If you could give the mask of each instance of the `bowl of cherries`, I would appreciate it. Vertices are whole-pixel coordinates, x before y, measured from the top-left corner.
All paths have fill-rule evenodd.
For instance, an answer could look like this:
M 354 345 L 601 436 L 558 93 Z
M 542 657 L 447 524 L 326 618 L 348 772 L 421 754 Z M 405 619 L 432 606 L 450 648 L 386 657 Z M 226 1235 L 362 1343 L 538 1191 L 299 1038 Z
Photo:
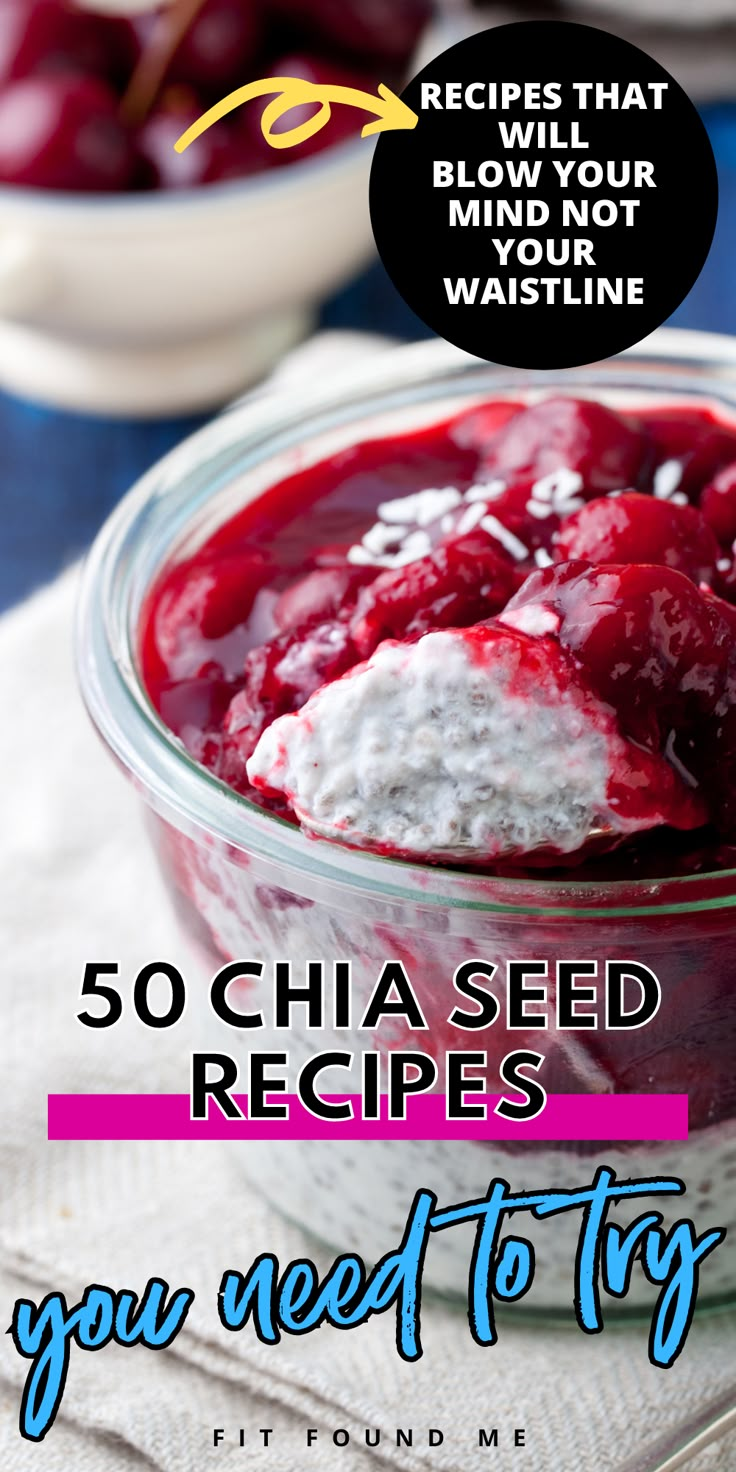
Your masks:
M 234 110 L 179 154 L 173 144 L 215 102 L 254 79 L 286 75 L 374 92 L 379 82 L 400 88 L 429 14 L 427 0 L 143 0 L 0 0 L 0 383 L 14 391 L 65 407 L 116 414 L 182 412 L 216 405 L 261 375 L 309 329 L 316 305 L 365 262 L 372 250 L 367 188 L 372 148 L 359 134 L 368 117 L 358 109 L 335 105 L 327 125 L 298 148 L 270 148 L 260 123 L 268 96 Z M 292 110 L 278 126 L 289 129 L 316 110 L 317 104 Z

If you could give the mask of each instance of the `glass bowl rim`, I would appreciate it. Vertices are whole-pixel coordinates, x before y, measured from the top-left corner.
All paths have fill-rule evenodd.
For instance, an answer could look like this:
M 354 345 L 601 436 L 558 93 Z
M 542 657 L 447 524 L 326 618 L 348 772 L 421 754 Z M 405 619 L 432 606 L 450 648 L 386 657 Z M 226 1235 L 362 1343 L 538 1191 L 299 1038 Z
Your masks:
M 472 392 L 472 379 L 482 377 L 484 390 L 563 388 L 572 381 L 596 383 L 615 372 L 619 388 L 654 386 L 657 371 L 689 370 L 693 376 L 666 383 L 672 395 L 731 396 L 736 410 L 736 338 L 664 328 L 615 358 L 569 370 L 523 373 L 471 357 L 441 339 L 391 347 L 315 388 L 273 390 L 235 403 L 157 462 L 127 493 L 104 524 L 87 557 L 77 609 L 77 666 L 83 698 L 98 733 L 154 809 L 232 848 L 282 866 L 288 875 L 305 874 L 347 889 L 390 900 L 511 916 L 614 918 L 694 913 L 736 906 L 736 869 L 659 878 L 576 881 L 570 878 L 494 876 L 387 858 L 329 841 L 310 839 L 292 824 L 260 809 L 197 763 L 165 726 L 149 699 L 138 670 L 129 607 L 119 603 L 134 564 L 136 531 L 149 508 L 185 490 L 187 471 L 208 472 L 202 504 L 236 474 L 274 453 L 279 432 L 310 429 L 321 414 L 333 428 L 371 410 L 373 394 L 389 399 L 393 409 L 415 402 L 427 386 L 453 393 Z

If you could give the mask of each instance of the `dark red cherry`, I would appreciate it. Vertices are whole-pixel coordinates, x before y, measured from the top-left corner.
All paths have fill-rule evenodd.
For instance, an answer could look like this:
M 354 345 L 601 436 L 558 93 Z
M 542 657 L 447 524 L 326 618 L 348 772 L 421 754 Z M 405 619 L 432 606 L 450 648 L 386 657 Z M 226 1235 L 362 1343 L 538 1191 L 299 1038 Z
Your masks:
M 736 611 L 714 595 L 701 593 L 683 573 L 667 567 L 644 565 L 592 567 L 581 562 L 567 562 L 532 574 L 506 608 L 515 627 L 528 627 L 529 605 L 550 613 L 549 630 L 582 663 L 598 694 L 616 709 L 623 732 L 652 749 L 664 749 L 672 729 L 689 732 L 699 726 L 703 731 L 709 719 L 722 724 L 722 702 L 729 683 L 736 630 Z M 528 610 L 520 623 L 517 613 L 524 608 Z
M 216 123 L 180 153 L 176 152 L 174 145 L 183 132 L 206 111 L 206 104 L 187 88 L 169 88 L 136 135 L 136 145 L 146 172 L 146 182 L 152 187 L 167 189 L 183 189 L 245 176 L 260 171 L 263 167 L 262 159 L 245 135 L 224 123 Z
M 247 104 L 242 113 L 243 127 L 267 164 L 284 165 L 313 155 L 356 135 L 369 119 L 360 109 L 336 103 L 332 105 L 330 119 L 314 136 L 292 148 L 278 149 L 267 143 L 261 130 L 261 118 L 269 100 Z M 371 90 L 372 82 L 366 75 L 334 64 L 319 57 L 295 53 L 280 57 L 270 66 L 268 75 L 298 77 L 318 85 L 332 85 Z M 319 103 L 298 105 L 286 112 L 272 130 L 275 134 L 284 133 L 302 124 L 318 112 Z
M 644 436 L 607 407 L 591 401 L 552 396 L 518 412 L 498 431 L 494 415 L 487 437 L 482 408 L 469 417 L 467 429 L 471 431 L 482 458 L 483 473 L 509 478 L 537 480 L 563 468 L 578 472 L 584 482 L 580 493 L 590 496 L 617 489 L 624 489 L 637 483 L 645 451 Z
M 359 596 L 351 626 L 351 632 L 360 658 L 367 658 L 384 638 L 415 638 L 433 628 L 465 627 L 489 618 L 502 609 L 521 579 L 515 565 L 483 531 L 441 543 L 428 555 L 403 567 L 381 572 Z
M 313 571 L 284 591 L 274 607 L 274 636 L 249 651 L 244 663 L 242 687 L 231 701 L 224 724 L 224 738 L 220 771 L 228 780 L 247 787 L 245 764 L 265 726 L 278 716 L 299 708 L 320 684 L 343 673 L 358 659 L 348 626 L 348 617 L 359 591 L 374 570 L 345 567 Z
M 700 497 L 699 505 L 703 516 L 719 541 L 725 547 L 731 548 L 736 536 L 736 459 L 726 466 L 705 486 Z
M 202 90 L 218 100 L 237 87 L 253 79 L 256 74 L 253 70 L 262 38 L 262 29 L 259 5 L 253 0 L 206 0 L 173 55 L 166 77 L 167 83 L 182 83 Z M 138 17 L 134 22 L 140 49 L 150 46 L 153 35 L 175 19 L 175 15 L 159 12 Z
M 102 16 L 79 10 L 61 0 L 0 0 L 0 85 L 36 74 L 82 72 L 121 83 L 125 81 L 135 61 L 136 45 L 133 28 L 127 20 Z
M 227 746 L 229 771 L 239 774 L 238 781 L 245 776 L 245 765 L 265 727 L 281 715 L 298 709 L 321 684 L 337 678 L 356 663 L 356 653 L 346 621 L 329 617 L 325 622 L 313 624 L 310 620 L 304 628 L 282 632 L 249 652 L 245 662 L 243 687 L 231 702 L 224 724 Z
M 136 165 L 134 145 L 117 117 L 118 102 L 114 93 L 103 83 L 84 76 L 37 76 L 10 84 L 0 95 L 0 182 L 67 191 L 122 191 L 131 183 Z
M 270 8 L 278 16 L 298 25 L 306 34 L 315 36 L 331 47 L 352 52 L 359 59 L 367 57 L 396 64 L 408 61 L 431 14 L 430 0 L 271 0 Z
M 320 567 L 290 585 L 280 596 L 274 610 L 274 624 L 279 631 L 303 629 L 336 616 L 340 611 L 352 606 L 360 589 L 376 577 L 376 568 L 347 566 L 338 567 Z
M 627 492 L 619 496 L 596 499 L 563 521 L 555 538 L 555 554 L 558 561 L 578 559 L 597 564 L 650 563 L 675 568 L 684 573 L 696 583 L 717 581 L 716 565 L 721 552 L 715 537 L 702 514 L 691 505 L 682 505 L 633 492 Z

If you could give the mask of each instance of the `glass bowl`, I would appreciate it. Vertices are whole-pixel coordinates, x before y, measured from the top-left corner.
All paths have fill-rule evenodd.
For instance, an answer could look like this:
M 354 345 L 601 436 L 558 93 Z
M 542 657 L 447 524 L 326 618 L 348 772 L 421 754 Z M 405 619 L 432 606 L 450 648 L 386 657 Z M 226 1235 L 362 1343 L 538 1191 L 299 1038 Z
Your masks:
M 356 1250 L 372 1261 L 398 1243 L 417 1187 L 429 1187 L 444 1206 L 483 1195 L 495 1175 L 519 1189 L 585 1186 L 602 1160 L 626 1178 L 677 1174 L 688 1188 L 664 1223 L 688 1214 L 699 1228 L 728 1227 L 730 1237 L 702 1266 L 700 1301 L 723 1302 L 736 1290 L 736 1081 L 733 1068 L 736 1022 L 733 955 L 736 942 L 736 871 L 640 880 L 512 879 L 413 865 L 315 841 L 232 791 L 195 763 L 162 723 L 143 688 L 138 667 L 139 626 L 146 595 L 164 566 L 193 551 L 240 506 L 286 475 L 358 440 L 428 423 L 483 399 L 571 392 L 622 404 L 717 402 L 723 415 L 736 418 L 736 355 L 729 339 L 662 331 L 629 355 L 578 370 L 523 374 L 481 363 L 438 341 L 390 350 L 320 388 L 275 392 L 230 410 L 163 461 L 126 497 L 102 531 L 88 560 L 79 612 L 79 660 L 83 693 L 94 723 L 144 801 L 152 840 L 179 919 L 214 971 L 226 960 L 263 960 L 270 994 L 270 962 L 289 957 L 299 978 L 306 960 L 352 958 L 356 1017 L 386 958 L 403 960 L 431 1027 L 418 1046 L 442 1056 L 447 1047 L 476 1047 L 475 1034 L 446 1035 L 453 974 L 459 963 L 478 956 L 502 964 L 513 958 L 563 959 L 634 959 L 652 968 L 664 994 L 657 1018 L 640 1031 L 572 1033 L 514 1033 L 513 1047 L 544 1045 L 547 1087 L 582 1094 L 617 1088 L 626 1092 L 689 1092 L 696 1122 L 686 1143 L 488 1144 L 471 1141 L 247 1143 L 238 1150 L 246 1173 L 282 1211 L 340 1250 Z M 536 1251 L 535 1283 L 525 1302 L 531 1309 L 570 1310 L 578 1223 L 569 1215 L 550 1222 L 523 1222 Z M 413 1044 L 408 1035 L 367 1034 L 356 1027 L 332 1033 L 294 1025 L 288 1035 L 225 1031 L 219 1025 L 217 1047 L 244 1059 L 248 1048 L 288 1050 L 292 1076 L 312 1053 L 334 1047 L 354 1052 Z M 466 1294 L 473 1227 L 434 1235 L 426 1261 L 425 1282 L 444 1291 Z M 656 1293 L 637 1268 L 625 1306 L 648 1303 Z M 493 1028 L 480 1045 L 494 1058 Z M 652 1206 L 647 1200 L 632 1207 L 630 1217 Z

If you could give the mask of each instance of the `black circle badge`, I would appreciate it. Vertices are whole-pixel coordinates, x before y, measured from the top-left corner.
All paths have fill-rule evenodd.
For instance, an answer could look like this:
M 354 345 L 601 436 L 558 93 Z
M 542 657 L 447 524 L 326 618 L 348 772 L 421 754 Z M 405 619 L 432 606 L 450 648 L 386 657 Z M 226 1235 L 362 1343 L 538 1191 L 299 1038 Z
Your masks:
M 486 30 L 461 42 L 434 59 L 405 89 L 402 100 L 419 116 L 414 130 L 384 132 L 379 139 L 372 168 L 370 202 L 374 235 L 383 263 L 404 300 L 433 331 L 471 354 L 517 368 L 575 367 L 623 351 L 662 324 L 686 296 L 704 265 L 715 229 L 718 192 L 716 166 L 707 134 L 694 106 L 677 82 L 644 51 L 606 31 L 574 23 L 527 21 Z

